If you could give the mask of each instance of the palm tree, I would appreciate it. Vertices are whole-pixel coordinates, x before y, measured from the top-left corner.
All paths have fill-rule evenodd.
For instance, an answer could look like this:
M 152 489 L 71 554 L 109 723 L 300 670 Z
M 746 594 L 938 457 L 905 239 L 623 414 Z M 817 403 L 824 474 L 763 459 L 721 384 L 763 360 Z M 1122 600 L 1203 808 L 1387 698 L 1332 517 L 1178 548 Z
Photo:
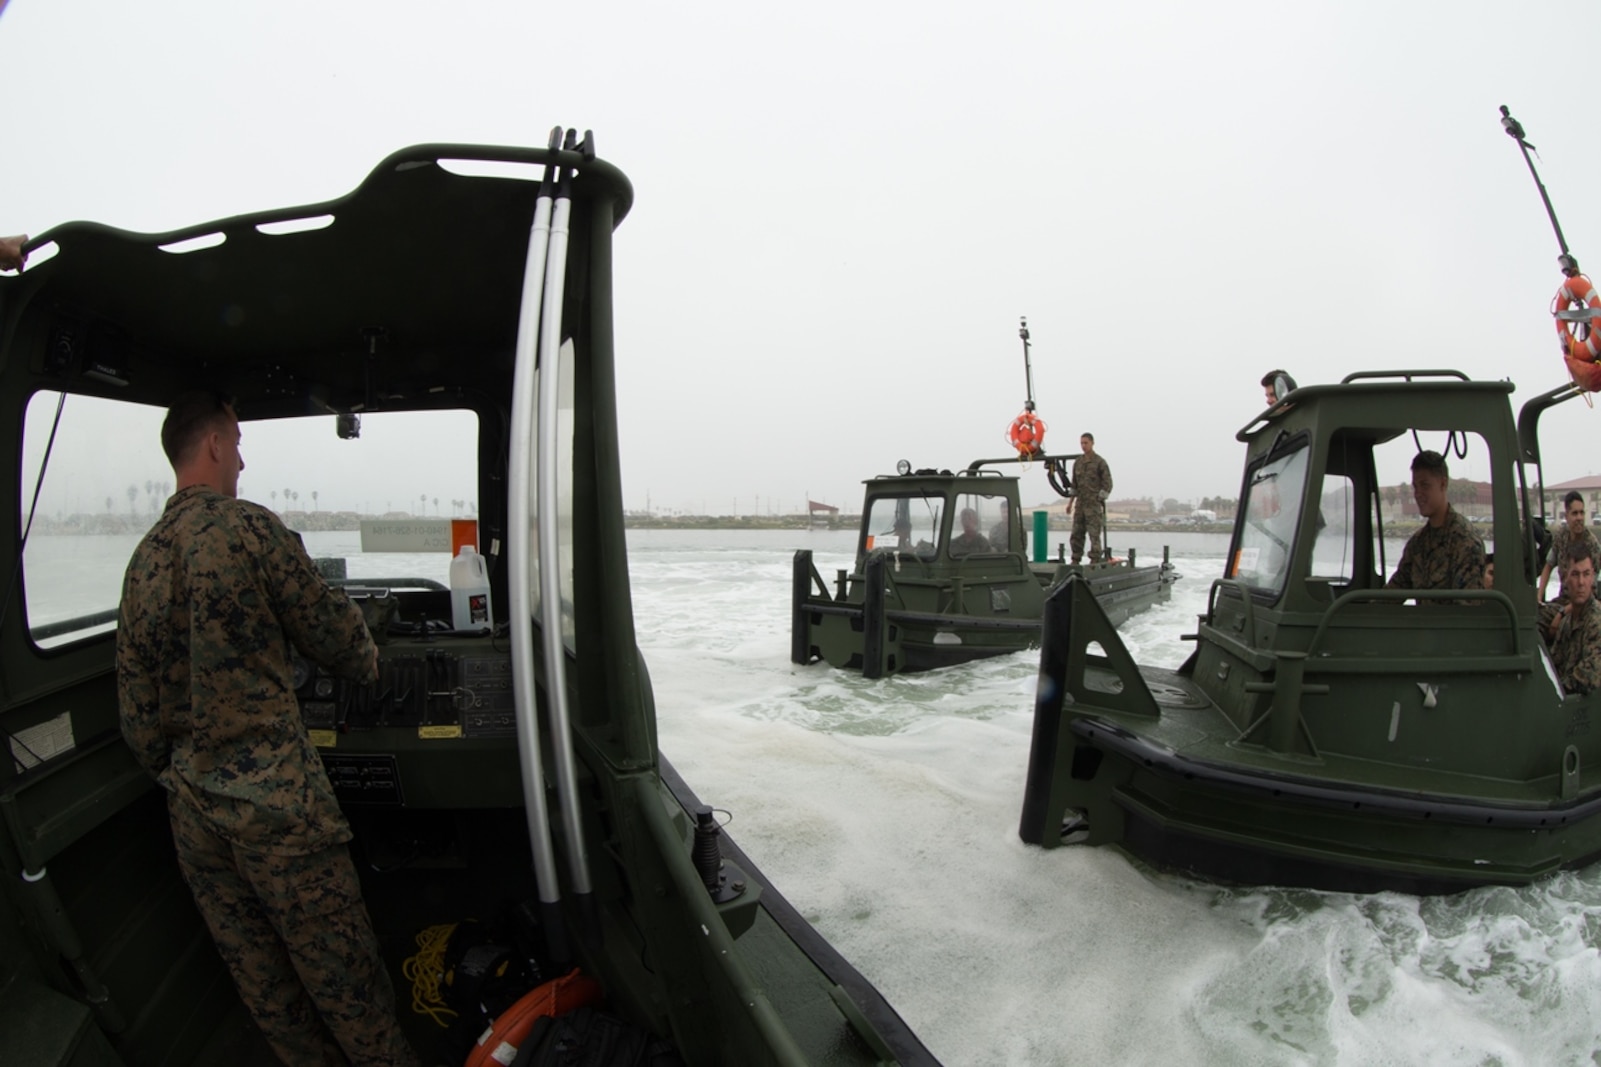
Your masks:
M 275 489 L 270 492 L 270 496 L 273 502 L 274 509 L 276 505 L 276 500 L 279 492 Z
M 433 499 L 433 504 L 435 509 L 436 517 L 439 513 L 439 498 L 435 497 Z
M 311 495 L 314 506 L 314 511 L 317 510 L 317 504 L 319 493 L 317 490 L 312 490 Z
M 134 514 L 134 506 L 136 502 L 138 494 L 138 486 L 132 483 L 127 489 L 127 495 L 130 507 L 130 514 Z
M 421 494 L 421 514 L 425 516 L 426 512 L 428 496 L 426 492 Z

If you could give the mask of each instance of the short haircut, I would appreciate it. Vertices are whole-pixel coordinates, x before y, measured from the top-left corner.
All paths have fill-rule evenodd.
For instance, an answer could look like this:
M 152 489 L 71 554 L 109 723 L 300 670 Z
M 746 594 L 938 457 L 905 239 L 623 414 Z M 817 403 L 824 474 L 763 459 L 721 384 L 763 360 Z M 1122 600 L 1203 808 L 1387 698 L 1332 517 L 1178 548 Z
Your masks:
M 231 418 L 229 398 L 214 390 L 192 390 L 181 395 L 170 406 L 162 426 L 161 437 L 163 449 L 170 463 L 175 467 L 187 457 L 197 443 L 208 433 Z
M 1287 372 L 1282 369 L 1273 369 L 1264 374 L 1259 384 L 1264 387 L 1274 387 L 1276 378 L 1280 376 L 1288 377 Z
M 1564 554 L 1565 558 L 1563 562 L 1568 566 L 1587 560 L 1593 561 L 1593 556 L 1588 543 L 1588 538 L 1576 538 L 1569 545 Z
M 1494 551 L 1489 551 L 1485 553 L 1485 561 L 1486 565 L 1493 564 L 1494 562 Z
M 1446 459 L 1439 453 L 1432 450 L 1425 450 L 1418 452 L 1411 464 L 1412 473 L 1426 472 L 1436 474 L 1445 479 L 1450 478 Z
M 1567 493 L 1563 498 L 1564 511 L 1571 507 L 1574 502 L 1583 503 L 1583 497 L 1578 491 L 1574 490 Z
M 1087 432 L 1087 431 L 1080 434 L 1081 438 L 1086 438 L 1093 443 L 1095 439 L 1093 433 Z

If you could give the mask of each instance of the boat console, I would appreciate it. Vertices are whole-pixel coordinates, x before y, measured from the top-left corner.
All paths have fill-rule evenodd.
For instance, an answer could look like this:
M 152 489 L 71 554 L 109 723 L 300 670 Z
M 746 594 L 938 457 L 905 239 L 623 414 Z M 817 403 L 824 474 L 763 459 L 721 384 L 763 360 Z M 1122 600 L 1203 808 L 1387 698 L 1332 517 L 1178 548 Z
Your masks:
M 377 682 L 362 686 L 295 655 L 293 680 L 302 718 L 342 805 L 370 805 L 430 809 L 521 806 L 523 796 L 519 779 L 510 649 L 504 632 L 450 630 L 448 592 L 431 589 L 396 591 L 384 586 L 347 586 L 347 593 L 362 610 L 381 652 Z

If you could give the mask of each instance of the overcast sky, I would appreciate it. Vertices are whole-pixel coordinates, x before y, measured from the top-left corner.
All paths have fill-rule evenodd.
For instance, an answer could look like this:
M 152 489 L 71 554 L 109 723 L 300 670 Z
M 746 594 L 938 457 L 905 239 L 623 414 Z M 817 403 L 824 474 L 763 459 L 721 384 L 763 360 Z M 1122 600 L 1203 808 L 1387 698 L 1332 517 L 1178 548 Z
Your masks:
M 891 471 L 897 459 L 949 467 L 1005 452 L 1003 433 L 1025 398 L 1018 316 L 1033 329 L 1035 395 L 1055 451 L 1092 429 L 1122 495 L 1189 498 L 1238 492 L 1242 449 L 1232 435 L 1260 409 L 1259 376 L 1282 364 L 1305 385 L 1369 367 L 1449 367 L 1518 383 L 1517 403 L 1565 380 L 1548 307 L 1557 285 L 1556 242 L 1522 157 L 1497 124 L 1503 102 L 1525 123 L 1564 230 L 1581 265 L 1601 270 L 1601 144 L 1592 115 L 1594 81 L 1569 4 L 1191 3 L 573 3 L 11 0 L 0 15 L 1 234 L 87 219 L 147 232 L 343 195 L 391 150 L 426 141 L 541 144 L 553 124 L 594 129 L 600 154 L 631 176 L 637 201 L 617 236 L 617 333 L 625 506 L 717 511 L 798 508 L 807 495 L 855 510 L 863 477 Z M 1601 416 L 1575 402 L 1547 417 L 1548 481 L 1595 473 Z M 1049 495 L 1036 471 L 1024 501 Z

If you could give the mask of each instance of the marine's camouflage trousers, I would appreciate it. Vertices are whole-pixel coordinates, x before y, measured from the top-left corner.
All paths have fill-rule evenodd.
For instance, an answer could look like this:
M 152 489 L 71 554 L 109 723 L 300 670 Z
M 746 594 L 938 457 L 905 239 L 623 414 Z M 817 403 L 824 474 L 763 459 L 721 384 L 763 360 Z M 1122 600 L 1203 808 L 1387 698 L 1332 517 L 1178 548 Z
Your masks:
M 289 1067 L 324 1065 L 416 1065 L 419 1061 L 396 1024 L 394 988 L 382 960 L 346 846 L 342 844 L 302 858 L 270 855 L 243 850 L 214 835 L 188 805 L 169 795 L 168 804 L 180 867 L 247 1008 L 277 1055 Z
M 1076 563 L 1082 558 L 1087 531 L 1090 544 L 1090 562 L 1099 562 L 1102 554 L 1102 532 L 1105 521 L 1105 504 L 1098 500 L 1092 501 L 1081 498 L 1076 502 L 1070 539 L 1071 560 Z

